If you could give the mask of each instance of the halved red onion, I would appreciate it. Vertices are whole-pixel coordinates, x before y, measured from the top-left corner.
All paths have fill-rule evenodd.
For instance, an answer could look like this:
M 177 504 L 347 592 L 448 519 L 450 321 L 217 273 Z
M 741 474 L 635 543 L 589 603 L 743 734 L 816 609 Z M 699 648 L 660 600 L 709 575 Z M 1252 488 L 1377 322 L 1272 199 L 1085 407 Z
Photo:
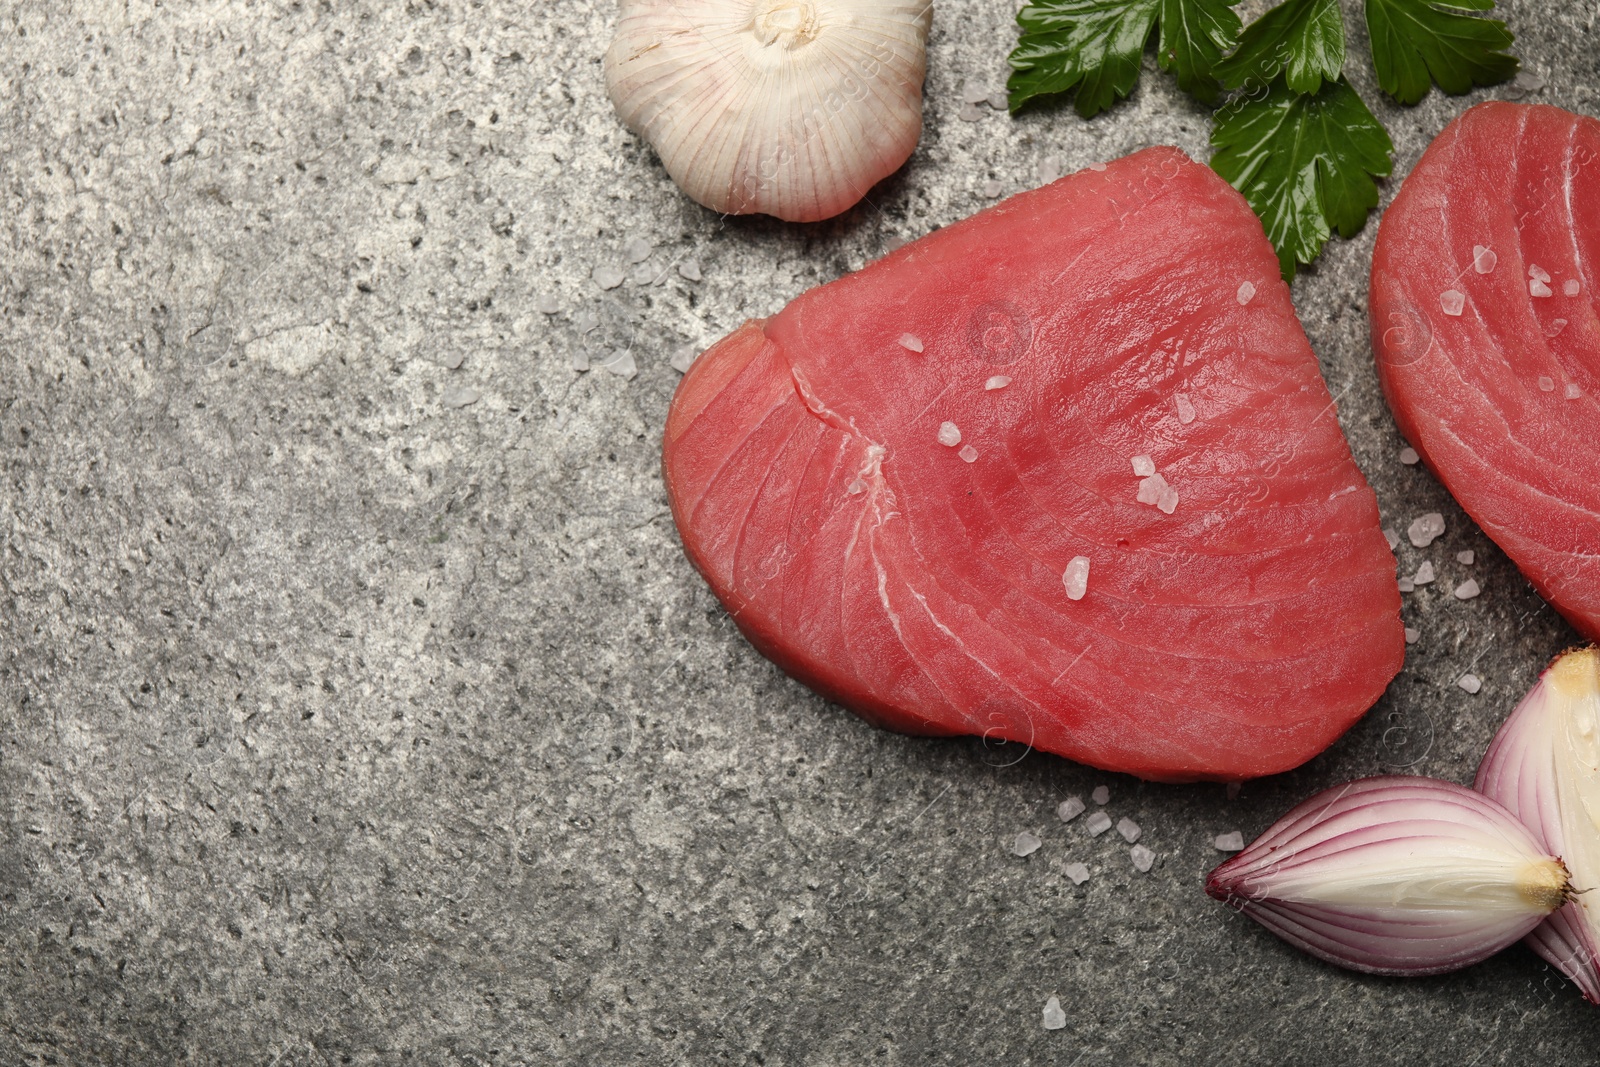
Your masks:
M 1478 770 L 1475 788 L 1502 804 L 1526 824 L 1548 852 L 1563 857 L 1578 895 L 1528 935 L 1527 945 L 1575 982 L 1589 1002 L 1600 1004 L 1600 898 L 1587 891 L 1600 886 L 1600 751 L 1595 728 L 1600 716 L 1600 652 L 1589 648 L 1570 651 L 1556 658 L 1500 728 Z
M 1290 811 L 1243 851 L 1210 873 L 1206 892 L 1256 920 L 1296 947 L 1340 966 L 1375 974 L 1424 975 L 1454 970 L 1475 963 L 1527 935 L 1571 896 L 1566 869 L 1506 807 L 1461 785 L 1422 777 L 1386 776 L 1360 780 L 1326 790 Z

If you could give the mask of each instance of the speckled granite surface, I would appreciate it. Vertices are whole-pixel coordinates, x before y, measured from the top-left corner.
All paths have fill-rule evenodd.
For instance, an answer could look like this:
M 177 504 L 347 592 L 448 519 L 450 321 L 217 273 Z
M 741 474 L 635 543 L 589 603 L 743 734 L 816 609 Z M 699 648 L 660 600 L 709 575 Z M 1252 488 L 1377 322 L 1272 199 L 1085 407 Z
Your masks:
M 1402 548 L 1402 568 L 1432 559 L 1444 578 L 1405 599 L 1420 639 L 1389 695 L 1346 739 L 1300 771 L 1243 788 L 1151 786 L 1023 751 L 881 734 L 784 678 L 746 645 L 679 552 L 658 474 L 659 434 L 676 377 L 669 358 L 984 203 L 985 182 L 1019 190 L 1040 176 L 1165 141 L 1205 157 L 1206 116 L 1157 76 L 1111 114 L 1087 123 L 1066 110 L 958 119 L 964 83 L 1002 80 L 1011 5 L 941 0 L 936 9 L 924 141 L 909 165 L 844 218 L 811 227 L 712 216 L 683 198 L 605 102 L 598 61 L 614 14 L 610 3 L 146 3 L 12 4 L 0 26 L 0 1064 L 775 1063 L 813 1064 L 1578 1063 L 1593 1055 L 1600 1015 L 1520 947 L 1459 975 L 1408 982 L 1353 977 L 1299 956 L 1200 892 L 1220 831 L 1255 832 L 1319 785 L 1391 768 L 1467 780 L 1492 730 L 1547 657 L 1574 639 L 1423 469 L 1405 466 L 1369 360 L 1363 294 L 1373 226 L 1302 275 L 1294 294 L 1356 453 L 1393 525 L 1439 509 L 1448 532 L 1428 553 Z M 1515 0 L 1504 6 L 1547 103 L 1600 110 L 1594 5 Z M 1411 111 L 1383 105 L 1372 88 L 1354 17 L 1351 75 L 1396 135 L 1399 175 L 1467 100 L 1433 96 Z M 1139 875 L 1121 838 L 1055 820 L 1056 803 L 1104 784 L 1158 859 Z M 631 356 L 637 376 L 571 370 L 576 353 Z M 1485 595 L 1460 603 L 1448 588 L 1471 573 Z M 1068 1022 L 1047 1032 L 1040 1011 L 1054 994 Z M 1010 854 L 1025 829 L 1044 841 L 1026 860 Z M 601 291 L 594 268 L 619 267 L 628 280 Z M 1485 680 L 1475 697 L 1454 684 L 1469 669 Z M 652 246 L 643 263 L 626 262 L 631 238 Z

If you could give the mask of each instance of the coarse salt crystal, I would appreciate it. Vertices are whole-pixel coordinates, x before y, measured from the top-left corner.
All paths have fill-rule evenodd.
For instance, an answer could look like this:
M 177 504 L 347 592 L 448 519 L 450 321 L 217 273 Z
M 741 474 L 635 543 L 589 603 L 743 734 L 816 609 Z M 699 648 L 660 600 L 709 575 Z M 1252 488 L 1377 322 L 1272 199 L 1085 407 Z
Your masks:
M 963 102 L 970 104 L 983 103 L 987 101 L 990 91 L 988 87 L 970 78 L 964 85 L 962 96 Z
M 1411 523 L 1408 529 L 1408 537 L 1412 545 L 1418 548 L 1425 548 L 1445 532 L 1445 521 L 1441 513 L 1426 513 Z
M 985 100 L 992 109 L 998 111 L 1007 111 L 1009 106 L 1009 95 L 1004 89 L 992 91 Z
M 1414 585 L 1419 586 L 1432 583 L 1435 579 L 1436 575 L 1431 561 L 1424 561 L 1419 567 L 1413 578 Z
M 1068 598 L 1074 601 L 1081 600 L 1086 592 L 1087 584 L 1090 568 L 1090 561 L 1088 557 L 1076 556 L 1069 563 L 1064 572 L 1063 581 Z
M 1060 803 L 1057 808 L 1057 818 L 1063 822 L 1069 822 L 1085 811 L 1087 807 L 1079 796 L 1072 796 Z
M 1098 172 L 1104 171 L 1108 168 L 1105 163 L 1096 161 L 1098 162 L 1092 162 L 1087 165 L 1087 169 Z
M 978 451 L 970 444 L 960 449 L 958 456 L 965 462 L 969 464 L 975 462 L 979 455 Z
M 1464 310 L 1465 302 L 1465 295 L 1455 289 L 1443 291 L 1440 297 L 1441 307 L 1444 313 L 1449 316 L 1460 316 Z
M 1242 832 L 1236 830 L 1217 835 L 1214 840 L 1214 846 L 1218 851 L 1231 852 L 1243 851 L 1244 841 Z
M 952 448 L 961 442 L 961 434 L 959 428 L 952 422 L 946 421 L 941 424 L 937 436 L 938 443 Z
M 1578 399 L 1581 395 L 1581 388 L 1575 383 L 1568 383 L 1565 390 L 1565 395 L 1566 399 L 1571 400 Z
M 899 345 L 903 348 L 914 353 L 922 353 L 924 350 L 923 342 L 916 336 L 910 333 L 903 333 L 898 340 Z
M 1087 866 L 1079 861 L 1064 866 L 1064 873 L 1072 880 L 1075 885 L 1081 885 L 1089 879 L 1090 872 Z
M 546 315 L 552 315 L 560 311 L 560 302 L 554 294 L 545 293 L 540 295 L 536 301 L 536 311 Z
M 1116 828 L 1118 832 L 1127 842 L 1131 844 L 1137 841 L 1141 834 L 1141 828 L 1131 820 L 1125 817 L 1116 822 Z
M 1062 174 L 1060 161 L 1052 156 L 1044 156 L 1038 163 L 1038 180 L 1041 185 L 1047 185 L 1059 179 Z
M 613 266 L 605 265 L 595 267 L 591 273 L 592 280 L 603 290 L 609 290 L 614 289 L 622 285 L 626 277 L 623 271 Z
M 965 104 L 957 111 L 957 117 L 961 120 L 967 122 L 976 122 L 982 119 L 985 113 L 983 108 L 974 104 Z
M 989 378 L 985 383 L 985 390 L 991 391 L 1005 388 L 1012 380 L 1009 376 L 1001 375 L 997 375 Z
M 1391 528 L 1384 528 L 1382 532 L 1386 540 L 1391 551 L 1396 550 L 1400 542 L 1398 534 Z
M 1173 514 L 1179 502 L 1179 496 L 1176 490 L 1169 486 L 1164 486 L 1159 495 L 1156 505 L 1162 512 L 1169 515 Z
M 1397 586 L 1400 592 L 1405 593 L 1409 593 L 1415 591 L 1415 585 L 1412 579 L 1408 577 L 1400 577 L 1397 581 Z
M 1151 457 L 1147 455 L 1132 456 L 1131 462 L 1134 473 L 1141 477 L 1147 477 L 1155 474 L 1157 469 Z
M 1468 600 L 1476 597 L 1480 594 L 1481 590 L 1475 579 L 1469 579 L 1457 586 L 1454 592 L 1455 597 L 1460 600 Z
M 1186 425 L 1193 422 L 1196 416 L 1196 409 L 1187 395 L 1181 393 L 1176 395 L 1175 400 L 1177 412 L 1180 423 Z
M 1256 293 L 1256 287 L 1252 281 L 1244 281 L 1238 288 L 1236 295 L 1237 302 L 1242 306 L 1249 304 Z
M 601 364 L 602 368 L 612 373 L 630 380 L 637 374 L 637 365 L 635 359 L 629 350 L 612 353 L 610 358 Z
M 677 265 L 677 271 L 683 279 L 693 282 L 701 281 L 703 277 L 701 267 L 697 259 L 691 257 L 680 260 Z
M 1154 853 L 1144 845 L 1135 844 L 1130 850 L 1130 859 L 1136 870 L 1142 873 L 1148 872 L 1153 865 L 1155 857 Z
M 1568 324 L 1568 320 L 1561 318 L 1557 318 L 1552 320 L 1544 332 L 1547 337 L 1553 338 L 1559 335 Z
M 680 373 L 686 373 L 699 354 L 698 348 L 693 345 L 686 345 L 679 348 L 670 359 L 670 365 Z
M 1568 279 L 1563 284 L 1563 294 L 1570 297 L 1578 295 L 1581 290 L 1581 284 L 1579 280 L 1575 279 Z
M 1421 458 L 1415 449 L 1408 446 L 1402 449 L 1399 455 L 1399 461 L 1405 465 L 1414 465 L 1418 463 Z
M 1494 270 L 1497 264 L 1497 254 L 1490 248 L 1478 244 L 1474 248 L 1474 265 L 1478 274 L 1489 274 Z
M 1529 291 L 1531 296 L 1541 298 L 1552 296 L 1552 291 L 1548 285 L 1543 281 L 1538 279 L 1532 279 L 1529 284 Z
M 982 194 L 985 198 L 994 199 L 1000 197 L 1003 191 L 1003 186 L 1001 182 L 992 179 L 985 181 L 983 188 Z
M 625 243 L 623 250 L 627 262 L 631 264 L 640 264 L 649 258 L 653 251 L 653 247 L 649 241 L 641 237 L 634 237 Z
M 1103 811 L 1096 810 L 1087 818 L 1085 826 L 1091 836 L 1098 836 L 1112 827 L 1112 819 Z
M 1103 785 L 1095 788 L 1091 793 L 1091 798 L 1094 803 L 1102 806 L 1108 803 L 1110 798 L 1109 788 Z
M 1061 1006 L 1057 997 L 1052 996 L 1046 1001 L 1042 1014 L 1042 1023 L 1044 1028 L 1048 1030 L 1058 1030 L 1064 1028 L 1067 1022 L 1065 1013 Z
M 1466 565 L 1472 565 L 1475 561 L 1475 551 L 1468 549 L 1457 553 L 1456 558 L 1459 563 Z
M 1528 276 L 1532 279 L 1547 283 L 1551 280 L 1551 275 L 1537 264 L 1530 264 L 1528 268 Z
M 573 371 L 578 372 L 586 372 L 590 370 L 591 365 L 586 351 L 580 350 L 575 350 L 571 357 L 570 364 Z
M 1420 631 L 1414 628 L 1407 627 L 1403 630 L 1406 644 L 1414 644 L 1420 639 Z
M 1026 831 L 1017 834 L 1012 844 L 1012 853 L 1019 857 L 1026 857 L 1037 851 L 1042 845 L 1042 841 L 1036 834 Z
M 1457 684 L 1461 689 L 1470 694 L 1476 694 L 1482 689 L 1482 682 L 1480 678 L 1472 673 L 1466 673 L 1458 679 Z
M 1553 379 L 1548 376 L 1541 376 L 1536 380 L 1540 391 L 1553 392 L 1555 388 L 1555 383 Z

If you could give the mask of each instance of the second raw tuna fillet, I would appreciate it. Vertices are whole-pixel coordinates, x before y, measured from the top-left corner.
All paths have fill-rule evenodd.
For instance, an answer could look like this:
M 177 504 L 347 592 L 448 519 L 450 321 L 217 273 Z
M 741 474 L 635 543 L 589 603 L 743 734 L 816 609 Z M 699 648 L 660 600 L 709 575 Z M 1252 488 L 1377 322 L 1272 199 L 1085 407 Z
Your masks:
M 703 354 L 681 382 L 666 423 L 664 469 L 672 510 L 688 554 L 754 645 L 793 676 L 880 725 L 910 733 L 987 735 L 1155 780 L 1244 779 L 1293 768 L 1331 744 L 1378 698 L 1403 661 L 1395 561 L 1380 529 L 1374 496 L 1354 463 L 1270 245 L 1245 201 L 1214 173 L 1172 148 L 1154 148 L 1030 191 L 913 243 L 861 271 L 801 295 L 773 318 L 748 323 Z

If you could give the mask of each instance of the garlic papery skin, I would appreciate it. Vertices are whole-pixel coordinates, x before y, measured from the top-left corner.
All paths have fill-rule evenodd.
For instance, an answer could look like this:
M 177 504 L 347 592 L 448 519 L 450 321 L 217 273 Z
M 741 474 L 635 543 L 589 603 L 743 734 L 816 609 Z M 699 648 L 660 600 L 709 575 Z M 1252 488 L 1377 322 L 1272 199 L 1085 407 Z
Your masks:
M 604 61 L 608 94 L 621 120 L 655 148 L 672 179 L 695 201 L 724 214 L 765 213 L 796 222 L 823 220 L 847 210 L 908 159 L 919 139 L 931 0 L 622 0 L 617 32 Z
M 1478 962 L 1528 934 L 1570 897 L 1567 871 L 1508 810 L 1488 798 L 1456 784 L 1427 778 L 1390 776 L 1364 779 L 1328 789 L 1293 809 L 1236 856 L 1210 873 L 1206 892 L 1250 916 L 1296 947 L 1341 966 L 1378 975 L 1427 975 L 1453 970 Z
M 1588 648 L 1570 651 L 1556 658 L 1498 731 L 1478 771 L 1475 788 L 1503 804 L 1528 825 L 1547 850 L 1562 857 L 1569 869 L 1577 896 L 1528 936 L 1528 946 L 1573 980 L 1589 1001 L 1600 1005 L 1600 893 L 1590 892 L 1600 886 L 1600 753 L 1596 733 L 1600 712 L 1600 651 Z

